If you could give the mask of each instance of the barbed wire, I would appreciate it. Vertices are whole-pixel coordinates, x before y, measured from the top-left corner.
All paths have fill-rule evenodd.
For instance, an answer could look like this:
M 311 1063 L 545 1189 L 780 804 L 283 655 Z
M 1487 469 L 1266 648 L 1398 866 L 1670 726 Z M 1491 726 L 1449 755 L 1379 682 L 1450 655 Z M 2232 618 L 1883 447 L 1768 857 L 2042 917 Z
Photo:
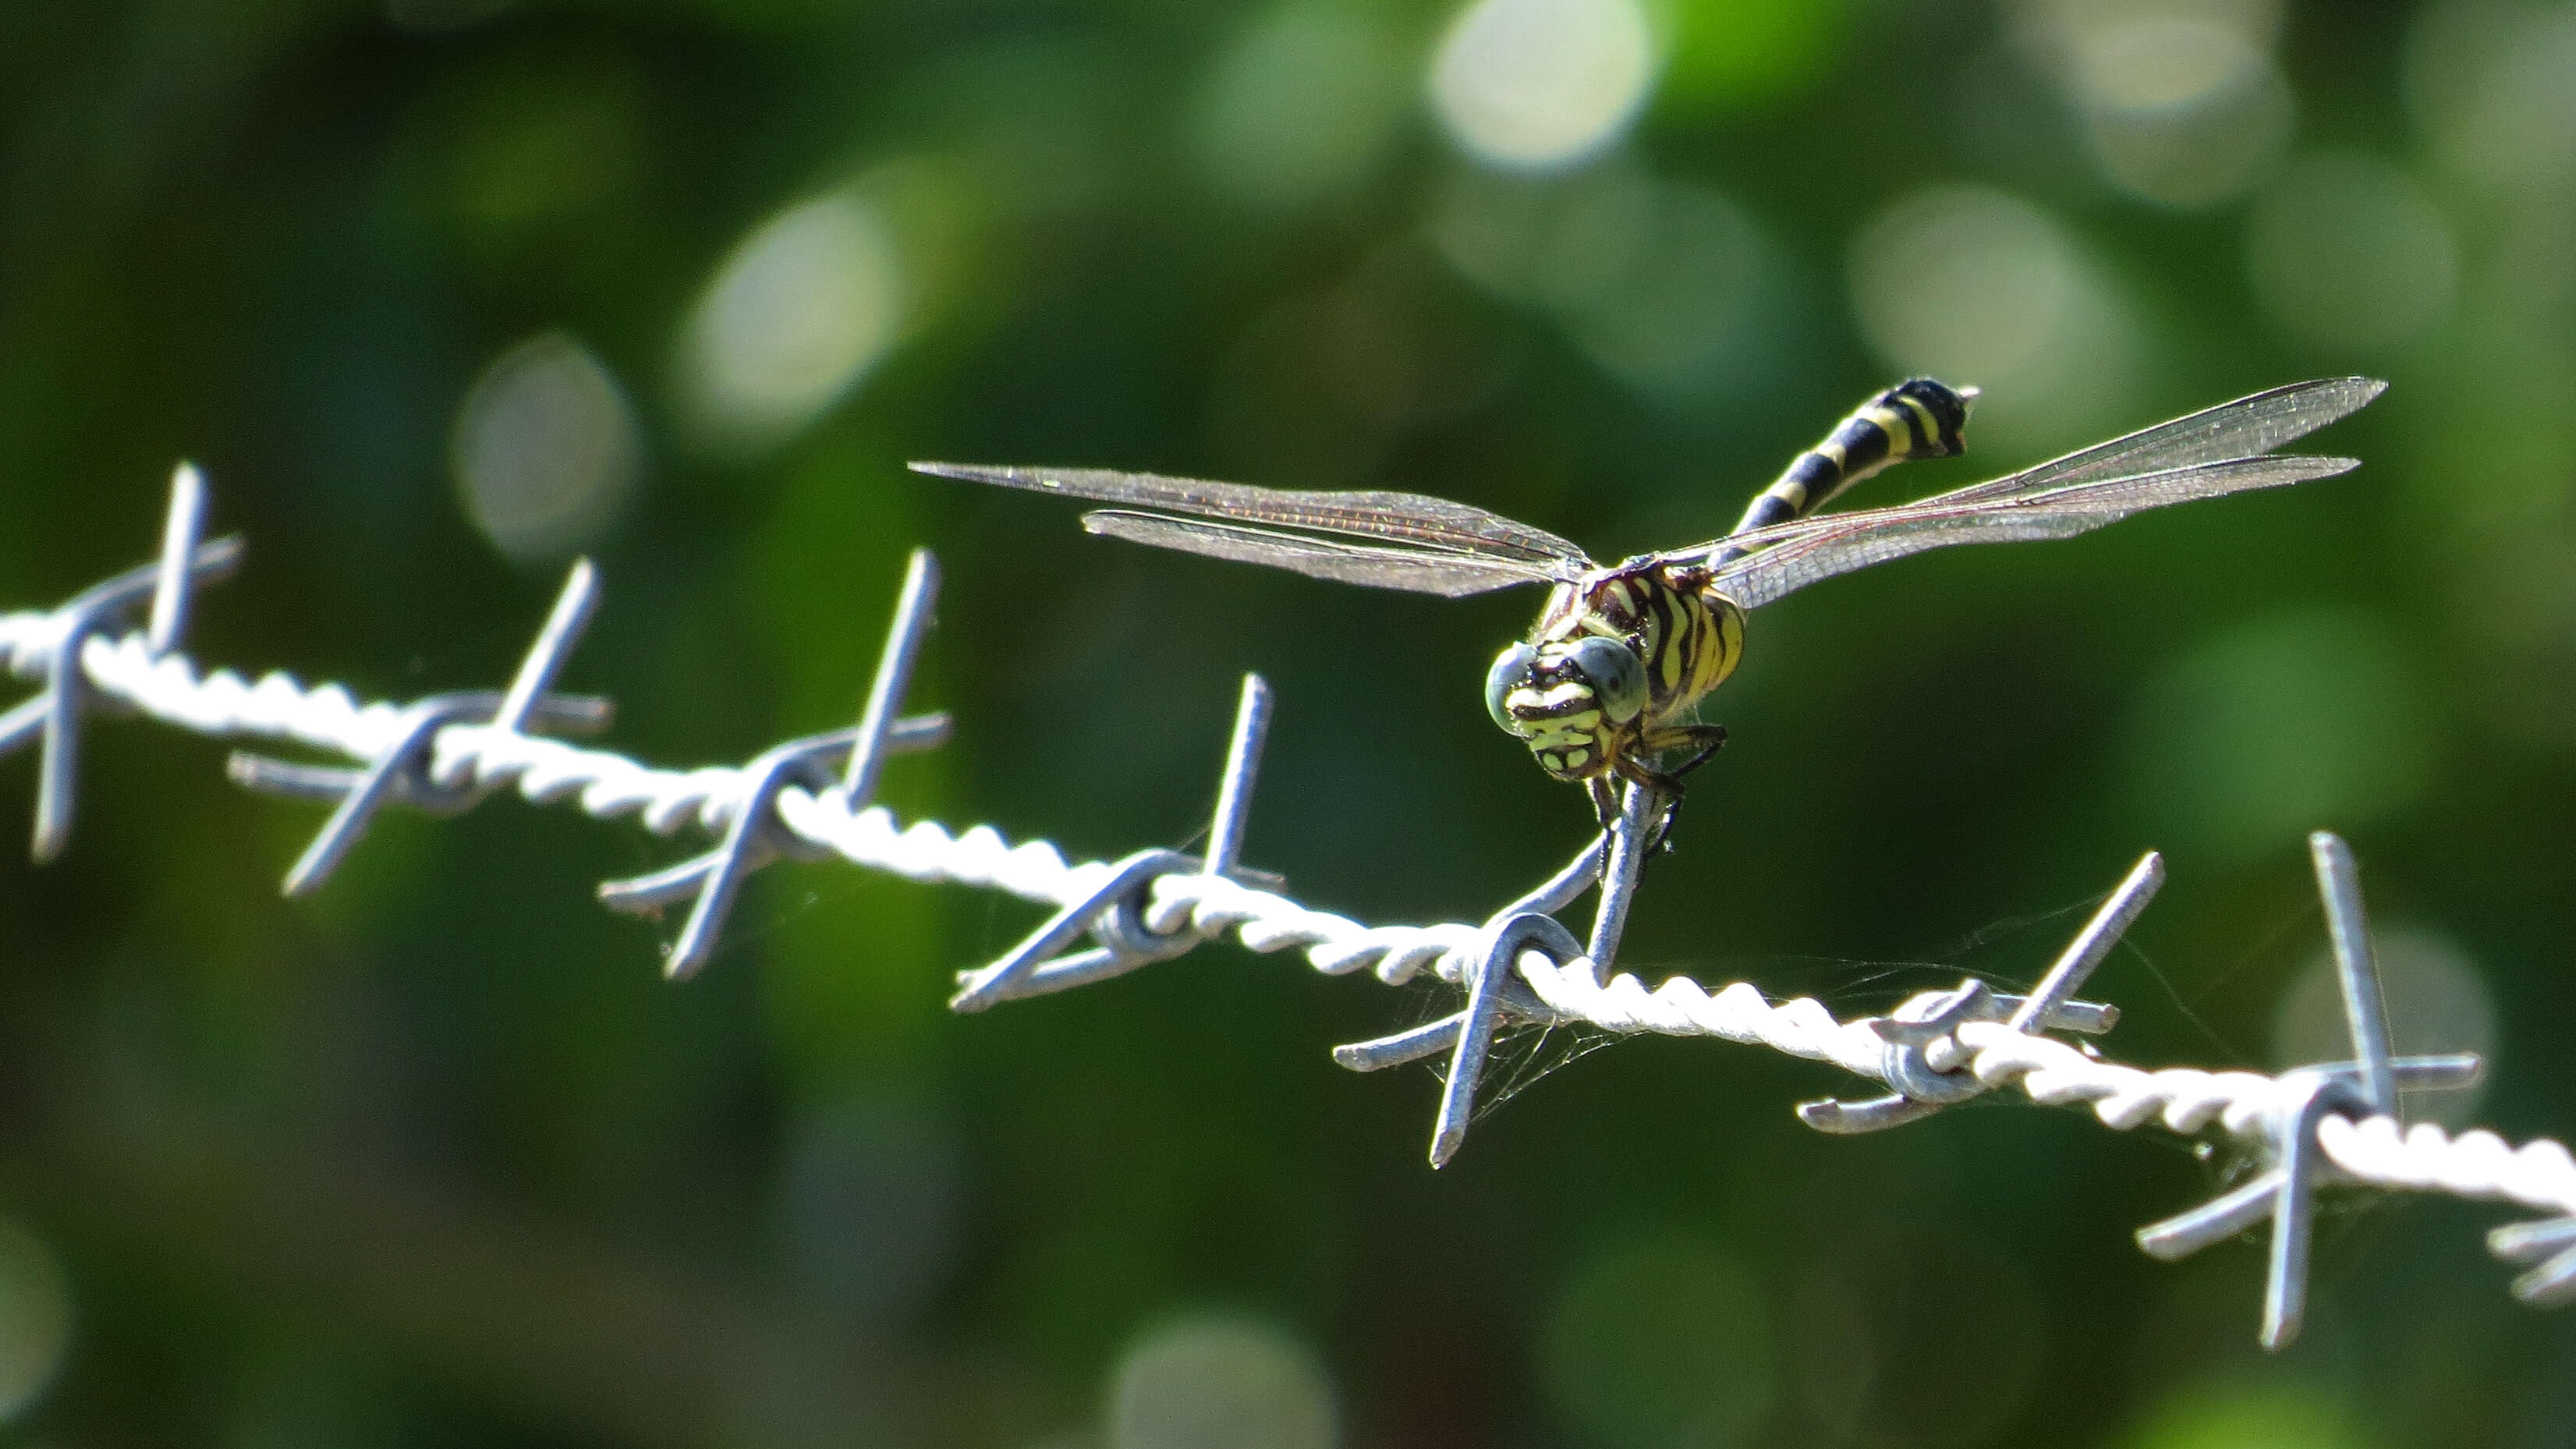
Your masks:
M 1448 1054 L 1431 1161 L 1443 1164 L 1463 1143 L 1486 1055 L 1503 1025 L 1583 1023 L 1614 1033 L 1720 1038 L 1830 1064 L 1891 1090 L 1878 1099 L 1800 1103 L 1800 1120 L 1828 1134 L 1887 1130 L 1992 1091 L 2044 1106 L 2085 1107 L 2107 1128 L 2220 1134 L 2254 1150 L 2260 1170 L 2208 1203 L 2136 1233 L 2148 1254 L 2176 1259 L 2271 1220 L 2263 1345 L 2278 1349 L 2298 1335 L 2312 1210 L 2319 1188 L 2357 1187 L 2499 1201 L 2548 1215 L 2491 1231 L 2490 1252 L 2526 1269 L 2511 1291 L 2536 1307 L 2576 1301 L 2576 1159 L 2561 1143 L 2402 1122 L 2399 1093 L 2475 1082 L 2476 1056 L 2393 1057 L 2354 861 L 2343 841 L 2322 831 L 2310 839 L 2354 1048 L 2353 1060 L 2264 1073 L 2127 1066 L 2050 1032 L 2105 1033 L 2119 1012 L 2075 995 L 2162 884 L 2162 859 L 2144 856 L 2027 996 L 2000 995 L 1978 980 L 1914 997 L 1886 1016 L 1840 1019 L 1811 997 L 1776 1001 L 1742 981 L 1711 990 L 1682 975 L 1653 987 L 1613 966 L 1628 907 L 1673 802 L 1631 785 L 1617 819 L 1549 880 L 1483 922 L 1377 927 L 1301 904 L 1239 858 L 1272 702 L 1265 682 L 1247 675 L 1204 855 L 1152 848 L 1115 861 L 1070 862 L 1046 840 L 1011 842 L 990 825 L 902 824 L 871 796 L 888 758 L 945 741 L 947 716 L 898 714 L 931 617 L 939 576 L 927 552 L 914 553 L 867 703 L 856 726 L 788 741 L 741 765 L 671 770 L 535 731 L 598 732 L 611 722 L 609 701 L 550 691 L 598 600 L 596 571 L 578 561 L 508 689 L 361 703 L 343 686 L 201 668 L 179 648 L 196 586 L 229 577 L 244 557 L 239 538 L 199 542 L 207 492 L 194 467 L 177 469 L 160 557 L 46 610 L 0 614 L 0 662 L 41 689 L 0 716 L 0 755 L 40 744 L 32 857 L 41 864 L 62 851 L 73 827 L 80 726 L 93 708 L 112 706 L 206 737 L 292 744 L 338 758 L 327 766 L 236 753 L 228 773 L 248 788 L 335 803 L 330 819 L 284 881 L 290 896 L 318 890 L 387 803 L 453 814 L 503 790 L 671 836 L 690 826 L 717 836 L 716 848 L 664 870 L 599 887 L 611 908 L 643 912 L 693 902 L 664 966 L 676 978 L 704 964 L 746 875 L 773 858 L 835 859 L 912 880 L 993 890 L 1055 910 L 1009 954 L 961 976 L 952 1007 L 963 1012 L 1104 980 L 1227 936 L 1260 954 L 1297 950 L 1316 971 L 1400 983 L 1426 973 L 1466 992 L 1459 1012 L 1404 1033 L 1334 1049 L 1337 1062 L 1359 1071 Z M 1556 918 L 1587 892 L 1598 892 L 1590 939 L 1580 941 Z

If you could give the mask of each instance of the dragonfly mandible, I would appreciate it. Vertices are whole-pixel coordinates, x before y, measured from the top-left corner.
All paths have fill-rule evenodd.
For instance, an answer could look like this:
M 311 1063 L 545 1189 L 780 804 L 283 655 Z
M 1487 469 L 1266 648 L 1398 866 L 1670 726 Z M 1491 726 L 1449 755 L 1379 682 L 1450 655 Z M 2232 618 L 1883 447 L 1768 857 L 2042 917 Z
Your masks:
M 1456 597 L 1525 584 L 1552 590 L 1533 632 L 1498 655 L 1485 681 L 1488 710 L 1554 778 L 1585 784 L 1605 824 L 1615 813 L 1614 778 L 1679 794 L 1679 780 L 1724 743 L 1724 729 L 1698 721 L 1696 708 L 1741 659 L 1745 613 L 1822 579 L 1944 545 L 2071 537 L 2152 507 L 2335 475 L 2357 466 L 2355 459 L 2273 452 L 2367 405 L 2387 384 L 2351 376 L 2287 385 L 2187 415 L 2002 476 L 1906 504 L 1837 513 L 1814 512 L 1851 485 L 1899 461 L 1958 454 L 1975 391 L 1917 377 L 1878 393 L 1792 462 L 1723 538 L 1602 566 L 1565 538 L 1466 504 L 1405 492 L 1289 490 L 1119 471 L 915 462 L 914 471 L 1121 505 L 1082 516 L 1088 532 L 1355 584 Z

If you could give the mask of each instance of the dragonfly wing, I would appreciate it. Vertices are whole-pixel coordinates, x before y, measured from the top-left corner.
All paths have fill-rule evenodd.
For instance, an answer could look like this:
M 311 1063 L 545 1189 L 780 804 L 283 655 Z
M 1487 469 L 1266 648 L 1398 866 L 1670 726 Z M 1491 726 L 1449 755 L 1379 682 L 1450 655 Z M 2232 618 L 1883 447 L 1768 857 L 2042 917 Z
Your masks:
M 1472 506 L 1430 496 L 1395 492 L 1338 492 L 1290 490 L 1117 471 L 914 462 L 914 471 L 1114 504 L 1141 507 L 1222 520 L 1237 520 L 1417 544 L 1437 549 L 1532 564 L 1571 563 L 1579 569 L 1590 564 L 1581 548 L 1558 536 Z
M 1815 518 L 1743 536 L 1756 550 L 1719 568 L 1712 587 L 1747 609 L 1760 606 L 1816 581 L 1925 550 L 1957 544 L 2039 540 L 2074 536 L 2152 507 L 2335 475 L 2358 465 L 2350 458 L 2295 455 L 2227 460 L 2138 475 L 2100 479 L 2035 494 L 1961 501 L 1957 492 L 1915 504 Z
M 2097 479 L 2171 471 L 2269 453 L 2360 409 L 2385 391 L 2386 382 L 2364 377 L 2344 377 L 2285 385 L 2181 417 L 1997 478 L 1941 495 L 1947 501 L 1964 502 L 2037 494 Z
M 1101 510 L 1084 514 L 1083 525 L 1088 532 L 1234 561 L 1264 564 L 1335 581 L 1457 598 L 1517 585 L 1554 583 L 1573 570 L 1476 555 L 1403 549 L 1306 536 L 1231 524 L 1117 510 Z

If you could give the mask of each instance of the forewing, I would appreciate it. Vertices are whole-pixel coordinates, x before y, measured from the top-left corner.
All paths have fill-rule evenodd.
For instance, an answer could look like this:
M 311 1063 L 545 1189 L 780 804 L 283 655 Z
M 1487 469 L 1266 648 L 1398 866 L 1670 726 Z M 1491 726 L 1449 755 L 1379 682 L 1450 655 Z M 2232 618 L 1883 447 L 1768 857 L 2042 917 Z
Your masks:
M 1589 566 L 1583 551 L 1566 539 L 1472 506 L 1425 495 L 1368 491 L 1338 492 L 1291 490 L 1116 471 L 914 462 L 913 471 L 1110 503 L 1156 509 L 1220 520 L 1236 520 L 1397 541 L 1491 559 Z
M 2072 536 L 2166 504 L 2288 484 L 2338 474 L 2358 465 L 2350 458 L 2296 455 L 2238 459 L 2070 485 L 2038 494 L 1959 501 L 1964 490 L 1915 504 L 1815 518 L 1745 535 L 1738 541 L 1756 545 L 1756 550 L 1719 568 L 1712 587 L 1747 609 L 1763 605 L 1818 580 L 1926 550 L 1957 544 L 2039 540 Z
M 1573 571 L 1567 566 L 1556 567 L 1499 558 L 1393 548 L 1299 535 L 1232 524 L 1118 510 L 1085 513 L 1082 526 L 1089 532 L 1233 561 L 1263 564 L 1340 582 L 1459 598 L 1515 585 L 1552 583 Z

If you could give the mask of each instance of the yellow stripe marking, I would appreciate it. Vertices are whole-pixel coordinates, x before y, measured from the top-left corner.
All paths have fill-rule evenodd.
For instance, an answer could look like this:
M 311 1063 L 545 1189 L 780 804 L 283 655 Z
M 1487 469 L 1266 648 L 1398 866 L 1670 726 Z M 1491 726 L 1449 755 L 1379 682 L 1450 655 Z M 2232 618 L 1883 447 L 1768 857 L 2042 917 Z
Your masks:
M 1913 396 L 1901 394 L 1899 400 L 1920 419 L 1922 435 L 1928 440 L 1926 444 L 1927 449 L 1936 449 L 1941 446 L 1941 434 L 1936 419 L 1925 404 Z
M 1884 405 L 1874 405 L 1863 410 L 1860 416 L 1879 427 L 1888 440 L 1888 455 L 1891 460 L 1908 456 L 1911 451 L 1911 434 L 1903 415 Z

